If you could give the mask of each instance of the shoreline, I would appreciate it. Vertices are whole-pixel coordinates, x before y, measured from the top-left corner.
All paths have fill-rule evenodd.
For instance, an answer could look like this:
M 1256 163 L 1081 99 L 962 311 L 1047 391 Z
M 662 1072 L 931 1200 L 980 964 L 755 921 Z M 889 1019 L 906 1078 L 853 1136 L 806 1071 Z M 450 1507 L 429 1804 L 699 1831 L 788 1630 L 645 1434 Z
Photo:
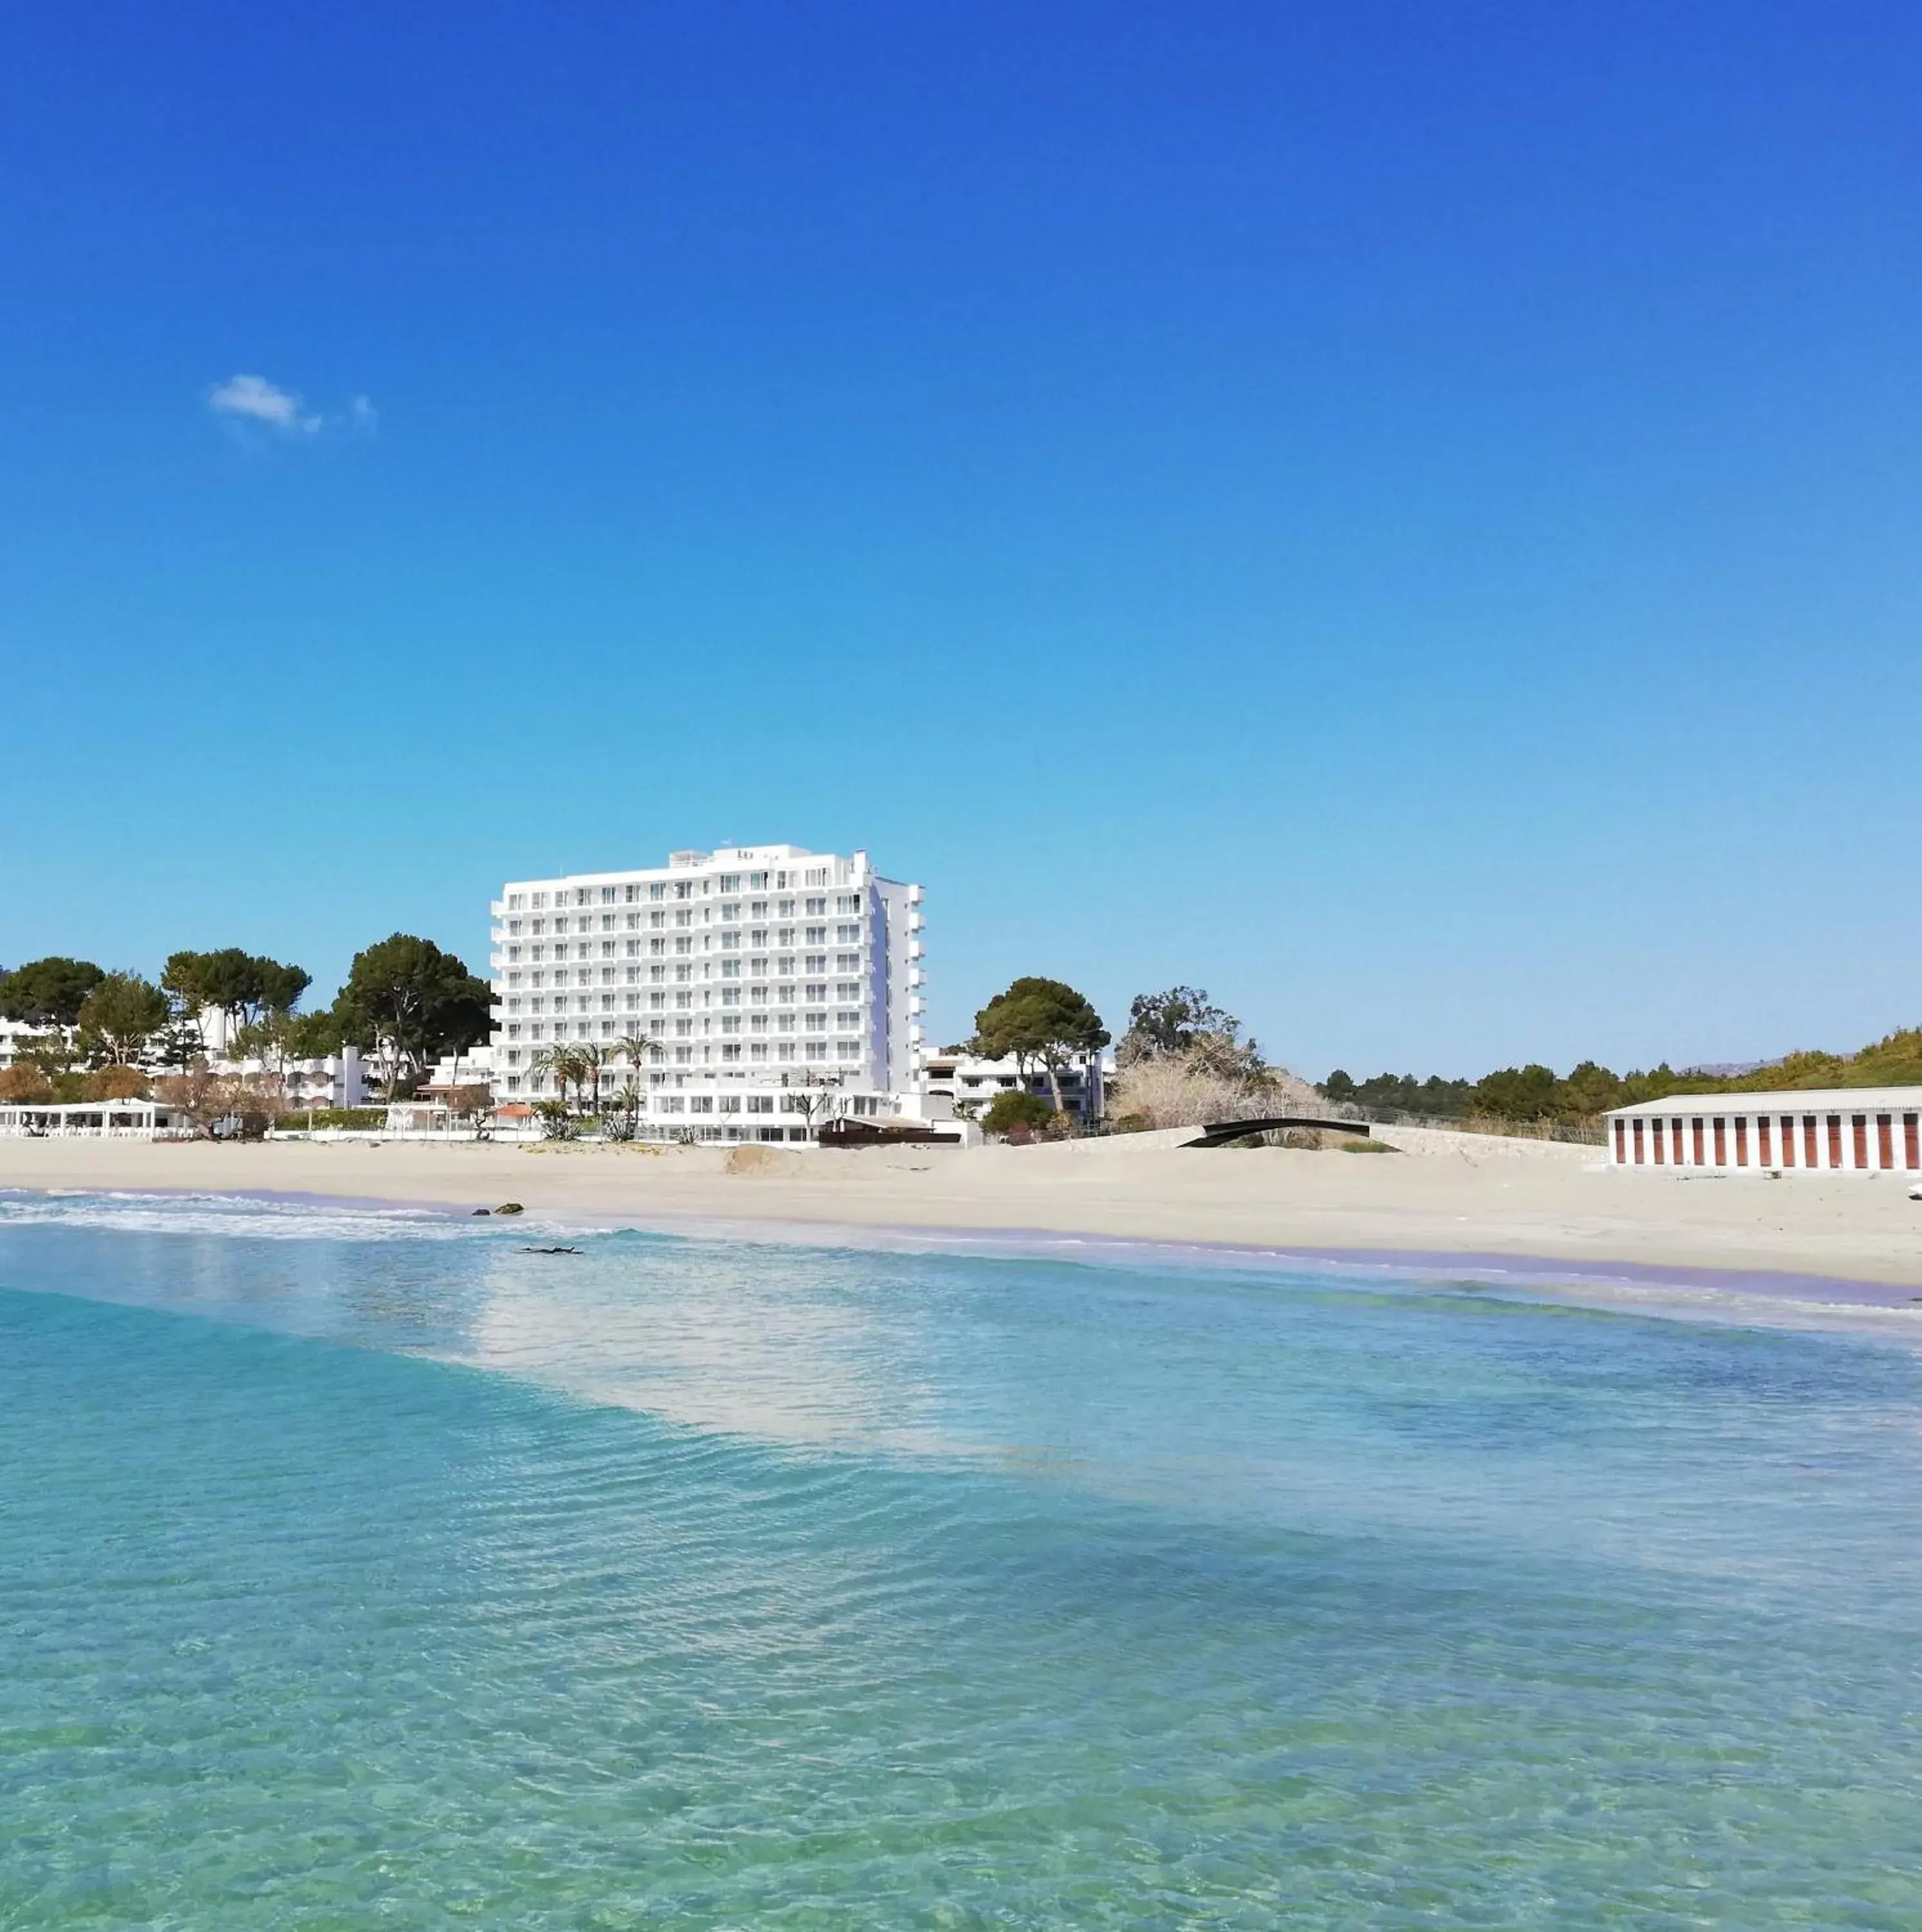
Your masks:
M 1278 1149 L 1198 1151 L 1170 1144 L 1179 1134 L 1144 1135 L 1023 1149 L 799 1151 L 686 1148 L 665 1151 L 461 1144 L 265 1142 L 242 1146 L 82 1140 L 0 1142 L 0 1191 L 233 1198 L 473 1217 L 475 1207 L 521 1200 L 530 1220 L 711 1238 L 1001 1252 L 1227 1266 L 1303 1267 L 1460 1280 L 1638 1300 L 1659 1293 L 1908 1315 L 1922 1294 L 1922 1208 L 1902 1185 L 1859 1178 L 1695 1182 L 1599 1168 L 1587 1148 L 1410 1130 L 1400 1157 Z
M 1726 1251 L 1747 1242 L 1707 1241 L 1659 1216 L 1654 1227 L 1588 1227 L 1531 1246 L 1488 1213 L 1488 1186 L 1515 1190 L 1505 1162 L 1556 1188 L 1605 1188 L 1623 1177 L 1595 1170 L 1585 1150 L 1532 1142 L 1485 1147 L 1485 1136 L 1428 1136 L 1485 1144 L 1446 1148 L 1449 1205 L 1479 1205 L 1484 1212 L 1451 1215 L 1456 1245 L 1427 1213 L 1417 1240 L 1305 1240 L 1283 1226 L 1248 1237 L 1142 1223 L 1192 1221 L 1193 1199 L 1155 1200 L 1134 1190 L 1131 1213 L 1031 1217 L 1005 1186 L 971 1188 L 966 1217 L 920 1217 L 914 1208 L 935 1208 L 893 1177 L 934 1173 L 935 1161 L 910 1160 L 911 1152 L 781 1155 L 778 1174 L 731 1173 L 716 1149 L 637 1156 L 626 1150 L 361 1143 L 349 1150 L 290 1142 L 238 1148 L 125 1142 L 37 1142 L 27 1162 L 0 1147 L 0 1192 L 238 1200 L 475 1218 L 475 1196 L 421 1182 L 567 1180 L 571 1186 L 522 1186 L 500 1198 L 522 1198 L 531 1221 L 693 1238 L 999 1254 L 1119 1264 L 1328 1269 L 1398 1277 L 1470 1279 L 1494 1290 L 1575 1292 L 1608 1303 L 1713 1300 L 1914 1318 L 1922 1304 L 1922 1204 L 1906 1202 L 1906 1187 L 1878 1191 L 1875 1206 L 1893 1196 L 1915 1214 L 1894 1216 L 1899 1238 L 1809 1268 L 1800 1241 L 1794 1257 Z M 1007 1178 L 1007 1156 L 1038 1168 L 1050 1154 L 1080 1153 L 1083 1165 L 1148 1165 L 1158 1179 L 1175 1159 L 1175 1178 L 1212 1197 L 1276 1174 L 1376 1186 L 1378 1162 L 1271 1149 L 1253 1154 L 1270 1172 L 1232 1166 L 1235 1156 L 1143 1145 L 1173 1136 L 1130 1136 L 1130 1140 L 1002 1151 L 1002 1177 L 948 1168 L 942 1180 Z M 329 1186 L 344 1173 L 312 1173 L 344 1164 L 371 1186 Z M 1787 1204 L 1777 1196 L 1770 1208 L 1836 1211 L 1833 1199 Z M 199 1155 L 193 1174 L 156 1173 L 184 1155 Z M 611 1201 L 612 1184 L 641 1175 L 659 1184 L 619 1190 L 629 1200 Z M 1866 1193 L 1858 1180 L 1825 1187 Z M 980 1163 L 980 1152 L 938 1159 Z

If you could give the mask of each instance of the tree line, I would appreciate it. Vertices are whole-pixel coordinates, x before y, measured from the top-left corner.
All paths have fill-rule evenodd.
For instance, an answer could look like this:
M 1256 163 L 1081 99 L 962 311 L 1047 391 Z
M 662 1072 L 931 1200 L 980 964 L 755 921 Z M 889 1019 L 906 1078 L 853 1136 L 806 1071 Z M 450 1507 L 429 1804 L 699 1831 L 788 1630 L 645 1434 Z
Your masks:
M 346 982 L 329 1006 L 304 1012 L 299 1005 L 313 981 L 305 968 L 234 948 L 171 953 L 156 983 L 134 971 L 107 971 L 91 961 L 50 956 L 0 973 L 0 1016 L 43 1030 L 17 1042 L 14 1065 L 0 1072 L 0 1100 L 17 1103 L 146 1095 L 154 1076 L 207 1072 L 209 1016 L 222 1018 L 226 1059 L 260 1062 L 268 1076 L 260 1096 L 265 1101 L 291 1062 L 329 1058 L 349 1046 L 378 1060 L 387 1098 L 401 1097 L 443 1054 L 467 1051 L 491 1033 L 491 988 L 455 955 L 416 935 L 396 933 L 356 953 Z
M 1754 1090 L 1791 1090 L 1922 1084 L 1922 1028 L 1897 1030 L 1849 1055 L 1815 1050 L 1799 1051 L 1740 1076 L 1721 1076 L 1672 1068 L 1665 1064 L 1619 1076 L 1593 1060 L 1582 1061 L 1563 1077 L 1539 1063 L 1500 1069 L 1473 1080 L 1382 1073 L 1359 1082 L 1341 1068 L 1332 1072 L 1318 1089 L 1329 1101 L 1374 1112 L 1402 1112 L 1444 1118 L 1486 1118 L 1520 1122 L 1589 1123 L 1614 1108 L 1680 1096 Z

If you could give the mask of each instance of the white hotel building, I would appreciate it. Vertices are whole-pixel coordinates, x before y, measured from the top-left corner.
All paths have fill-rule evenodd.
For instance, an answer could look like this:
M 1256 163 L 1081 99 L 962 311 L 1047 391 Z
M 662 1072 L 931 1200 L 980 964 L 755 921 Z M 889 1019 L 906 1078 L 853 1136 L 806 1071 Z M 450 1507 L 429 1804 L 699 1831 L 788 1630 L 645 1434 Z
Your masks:
M 673 853 L 664 866 L 508 883 L 492 908 L 493 1082 L 497 1103 L 554 1097 L 554 1080 L 533 1063 L 556 1042 L 612 1044 L 637 1033 L 648 1036 L 641 1130 L 646 1136 L 743 1140 L 806 1139 L 811 1110 L 794 1098 L 796 1089 L 830 1083 L 842 1112 L 891 1114 L 910 1105 L 918 1083 L 923 995 L 921 887 L 880 878 L 862 850 L 845 856 L 782 844 Z

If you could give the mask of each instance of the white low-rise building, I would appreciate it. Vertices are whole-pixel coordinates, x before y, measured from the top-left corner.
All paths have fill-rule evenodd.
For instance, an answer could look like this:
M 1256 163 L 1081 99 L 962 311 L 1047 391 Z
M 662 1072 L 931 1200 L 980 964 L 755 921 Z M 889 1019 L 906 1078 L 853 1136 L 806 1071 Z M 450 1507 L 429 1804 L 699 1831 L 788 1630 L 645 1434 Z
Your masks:
M 27 1022 L 0 1018 L 0 1071 L 20 1063 L 24 1051 L 36 1042 L 49 1039 L 66 1030 L 35 1024 Z
M 128 1098 L 93 1101 L 0 1106 L 0 1135 L 18 1137 L 157 1138 L 192 1132 L 183 1114 L 164 1103 L 149 1100 Z
M 988 1060 L 962 1051 L 929 1050 L 923 1057 L 920 1115 L 930 1120 L 978 1118 L 999 1093 L 1024 1090 L 1053 1102 L 1053 1091 L 1045 1070 L 1029 1065 L 1024 1072 L 1012 1057 Z M 1104 1107 L 1104 1066 L 1099 1053 L 1082 1056 L 1059 1073 L 1062 1110 L 1087 1126 L 1101 1119 Z
M 1922 1087 L 1677 1095 L 1611 1111 L 1607 1116 L 1608 1159 L 1612 1166 L 1758 1173 L 1922 1173 Z
M 492 905 L 493 1082 L 496 1102 L 509 1106 L 557 1098 L 560 1080 L 548 1058 L 555 1048 L 590 1044 L 619 1063 L 622 1041 L 644 1035 L 639 1134 L 647 1138 L 805 1140 L 830 1112 L 881 1117 L 911 1109 L 918 1087 L 924 966 L 921 887 L 881 877 L 861 849 L 845 856 L 774 844 L 675 852 L 662 866 L 509 882 Z

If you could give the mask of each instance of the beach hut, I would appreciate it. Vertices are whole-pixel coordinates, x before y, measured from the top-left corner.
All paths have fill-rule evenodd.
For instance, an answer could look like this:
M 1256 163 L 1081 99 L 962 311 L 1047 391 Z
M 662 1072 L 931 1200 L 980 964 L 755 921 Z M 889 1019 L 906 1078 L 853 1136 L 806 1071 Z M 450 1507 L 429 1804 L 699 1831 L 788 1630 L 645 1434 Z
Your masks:
M 1676 1095 L 1614 1110 L 1606 1116 L 1610 1165 L 1737 1174 L 1922 1174 L 1922 1087 Z

